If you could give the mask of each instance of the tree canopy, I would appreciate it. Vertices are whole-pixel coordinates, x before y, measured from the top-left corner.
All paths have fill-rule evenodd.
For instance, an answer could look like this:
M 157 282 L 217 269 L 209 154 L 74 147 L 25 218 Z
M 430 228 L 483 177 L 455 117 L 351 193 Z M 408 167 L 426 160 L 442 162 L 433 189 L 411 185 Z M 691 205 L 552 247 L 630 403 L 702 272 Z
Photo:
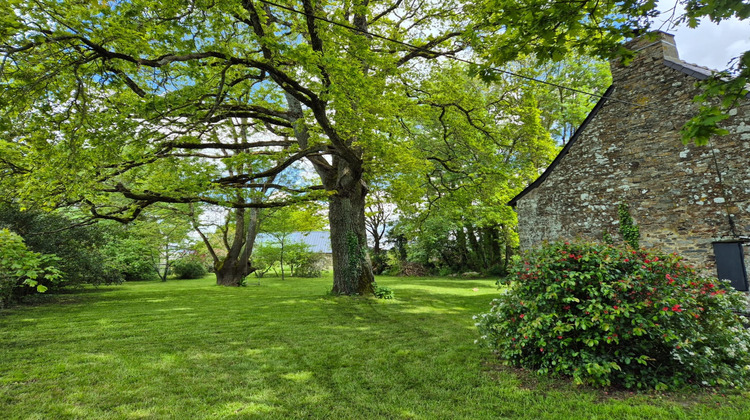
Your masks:
M 414 81 L 423 80 L 430 61 L 437 69 L 460 53 L 484 63 L 479 72 L 486 76 L 511 61 L 531 57 L 539 61 L 559 60 L 570 54 L 592 54 L 602 57 L 628 53 L 618 46 L 621 38 L 634 36 L 654 14 L 654 1 L 597 2 L 588 0 L 572 3 L 541 0 L 430 1 L 422 0 L 359 1 L 183 0 L 164 3 L 151 0 L 58 2 L 9 0 L 0 5 L 0 171 L 7 176 L 2 182 L 24 199 L 34 199 L 49 205 L 72 204 L 86 208 L 95 217 L 129 221 L 155 203 L 207 203 L 239 208 L 269 208 L 306 200 L 327 199 L 334 261 L 334 293 L 350 294 L 372 292 L 372 270 L 363 249 L 366 245 L 364 214 L 368 180 L 401 164 L 425 164 L 415 162 L 413 137 L 399 137 L 404 121 L 434 106 L 425 102 L 431 92 L 413 92 Z M 715 3 L 708 10 L 701 1 L 687 0 L 689 21 L 704 15 L 720 20 L 730 15 L 746 18 L 747 8 L 731 2 Z M 274 178 L 302 160 L 310 163 L 318 179 L 295 187 L 273 183 Z M 271 200 L 251 200 L 252 191 L 267 191 L 270 187 L 281 192 Z M 238 141 L 225 134 L 233 129 L 257 133 Z M 225 166 L 205 163 L 221 160 Z

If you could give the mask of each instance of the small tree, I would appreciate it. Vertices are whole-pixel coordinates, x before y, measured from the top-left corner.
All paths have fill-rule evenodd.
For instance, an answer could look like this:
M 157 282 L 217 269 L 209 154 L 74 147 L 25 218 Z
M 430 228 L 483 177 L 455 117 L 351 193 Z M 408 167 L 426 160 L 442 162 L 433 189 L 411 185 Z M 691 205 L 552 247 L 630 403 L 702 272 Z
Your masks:
M 287 207 L 276 209 L 264 222 L 262 230 L 274 239 L 275 243 L 280 247 L 279 259 L 279 263 L 281 267 L 281 276 L 283 280 L 285 275 L 284 264 L 286 247 L 290 244 L 290 237 L 295 232 L 309 232 L 321 228 L 324 224 L 323 218 L 318 212 L 318 208 L 313 204 L 309 203 L 303 207 Z
M 0 229 L 0 308 L 6 308 L 13 296 L 14 289 L 25 286 L 36 288 L 36 292 L 43 293 L 47 288 L 42 281 L 55 282 L 60 278 L 60 272 L 51 264 L 58 260 L 55 256 L 36 253 L 28 249 L 20 236 L 6 229 Z
M 275 264 L 280 260 L 280 249 L 279 247 L 269 243 L 261 243 L 254 247 L 253 256 L 253 265 L 256 269 L 254 273 L 256 277 L 261 278 L 269 271 L 274 268 Z

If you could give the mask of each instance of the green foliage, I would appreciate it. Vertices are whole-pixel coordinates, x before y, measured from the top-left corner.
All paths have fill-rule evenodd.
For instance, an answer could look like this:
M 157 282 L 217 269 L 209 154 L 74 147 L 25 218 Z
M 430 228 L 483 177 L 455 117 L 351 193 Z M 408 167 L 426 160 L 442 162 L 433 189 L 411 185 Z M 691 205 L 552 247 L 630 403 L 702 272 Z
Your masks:
M 396 230 L 408 239 L 408 261 L 418 263 L 436 272 L 447 268 L 453 272 L 490 270 L 493 266 L 503 266 L 504 248 L 517 244 L 517 236 L 512 228 L 516 222 L 516 215 L 506 204 L 512 197 L 537 177 L 541 168 L 546 167 L 556 154 L 557 147 L 548 130 L 563 117 L 562 113 L 551 115 L 558 100 L 548 92 L 528 86 L 518 79 L 500 78 L 489 85 L 470 73 L 465 65 L 447 65 L 422 80 L 413 94 L 420 103 L 427 105 L 404 117 L 405 135 L 413 144 L 415 150 L 409 155 L 421 160 L 410 165 L 398 165 L 386 180 L 392 200 L 397 204 L 400 214 Z M 538 97 L 555 102 L 545 104 L 549 114 L 543 117 Z
M 399 254 L 397 250 L 391 250 L 386 254 L 387 262 L 387 268 L 384 272 L 385 275 L 397 276 L 401 274 L 403 267 L 406 261 L 401 259 Z
M 395 296 L 393 291 L 390 287 L 380 286 L 375 283 L 373 286 L 374 286 L 374 296 L 379 299 L 394 299 Z
M 139 237 L 126 235 L 114 239 L 105 246 L 102 251 L 107 254 L 113 267 L 121 274 L 124 281 L 149 281 L 158 279 L 159 275 L 151 254 L 153 244 Z
M 8 306 L 13 298 L 14 291 L 24 286 L 33 288 L 41 294 L 47 290 L 49 284 L 57 282 L 60 278 L 60 271 L 52 265 L 60 260 L 56 256 L 36 253 L 28 249 L 20 236 L 6 229 L 0 229 L 0 309 Z
M 123 280 L 109 255 L 104 251 L 114 234 L 122 229 L 118 224 L 102 223 L 86 226 L 78 226 L 76 219 L 81 217 L 75 210 L 59 211 L 49 213 L 36 210 L 27 210 L 21 211 L 17 205 L 9 204 L 0 204 L 0 227 L 6 227 L 22 236 L 27 247 L 32 251 L 43 254 L 53 254 L 60 258 L 55 265 L 60 271 L 64 281 L 53 285 L 57 287 L 64 287 L 91 284 L 95 285 L 119 283 Z
M 379 275 L 390 269 L 388 251 L 382 250 L 382 249 L 375 253 L 373 249 L 370 249 L 371 265 L 372 263 L 374 274 Z
M 276 264 L 278 264 L 281 259 L 281 247 L 270 243 L 259 243 L 254 246 L 252 257 L 252 265 L 256 270 L 254 273 L 256 277 L 261 278 L 270 270 L 274 268 Z
M 205 264 L 196 258 L 191 256 L 187 256 L 179 259 L 173 262 L 170 268 L 177 278 L 182 279 L 196 279 L 201 278 L 206 275 L 207 271 Z
M 353 231 L 348 231 L 346 234 L 346 240 L 348 260 L 349 279 L 354 282 L 358 281 L 364 262 L 367 257 L 367 252 L 365 244 L 360 244 L 358 236 Z M 356 291 L 356 283 L 351 286 Z
M 613 385 L 644 389 L 668 389 L 692 385 L 741 387 L 750 384 L 750 333 L 743 325 L 744 319 L 733 312 L 747 309 L 745 296 L 714 279 L 701 277 L 676 256 L 643 250 L 621 249 L 611 246 L 581 243 L 556 243 L 545 246 L 518 259 L 510 276 L 497 283 L 505 289 L 499 298 L 493 300 L 490 312 L 476 317 L 483 344 L 493 349 L 510 364 L 536 370 L 539 374 L 554 373 L 572 376 L 576 383 L 588 383 L 601 386 Z
M 285 260 L 291 267 L 292 276 L 305 278 L 320 277 L 325 263 L 324 257 L 319 253 L 311 252 L 309 245 L 302 243 L 292 243 L 285 247 L 286 256 Z
M 623 202 L 619 204 L 618 208 L 619 222 L 619 231 L 624 241 L 634 249 L 639 249 L 640 233 L 640 228 L 634 223 L 627 204 Z

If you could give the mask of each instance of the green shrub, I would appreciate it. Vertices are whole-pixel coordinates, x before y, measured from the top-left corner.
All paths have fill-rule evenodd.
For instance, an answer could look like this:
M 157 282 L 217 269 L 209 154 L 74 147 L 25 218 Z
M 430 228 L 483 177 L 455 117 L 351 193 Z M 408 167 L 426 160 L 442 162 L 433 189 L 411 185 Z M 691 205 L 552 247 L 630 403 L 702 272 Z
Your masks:
M 144 249 L 147 245 L 143 241 L 136 238 L 127 237 L 109 243 L 105 246 L 103 251 L 109 258 L 112 265 L 120 275 L 124 281 L 149 281 L 158 279 L 158 273 L 154 262 Z
M 325 259 L 323 254 L 311 252 L 309 245 L 302 243 L 292 243 L 285 246 L 285 254 L 284 259 L 286 264 L 290 266 L 292 272 L 292 276 L 297 277 L 309 278 L 320 277 L 325 264 Z
M 16 291 L 24 286 L 32 288 L 41 293 L 45 292 L 51 283 L 57 282 L 60 277 L 60 271 L 52 265 L 60 259 L 52 255 L 41 254 L 28 250 L 22 238 L 18 235 L 6 229 L 0 229 L 0 308 L 5 308 L 11 301 Z
M 739 387 L 747 384 L 750 377 L 750 334 L 743 326 L 744 319 L 733 312 L 747 308 L 744 295 L 713 279 L 698 276 L 692 268 L 682 263 L 679 257 L 643 250 L 622 249 L 607 245 L 555 243 L 518 258 L 509 276 L 497 283 L 506 288 L 499 298 L 493 300 L 490 312 L 475 317 L 482 341 L 510 364 L 533 369 L 542 374 L 552 372 L 572 376 L 576 383 L 644 388 L 666 389 L 694 385 Z
M 261 278 L 278 263 L 281 257 L 281 249 L 280 247 L 270 243 L 259 243 L 261 244 L 256 244 L 253 250 L 251 264 L 255 270 L 253 273 L 257 278 Z
M 53 287 L 67 287 L 88 284 L 98 285 L 122 282 L 122 274 L 115 270 L 115 266 L 104 251 L 113 231 L 123 229 L 117 224 L 106 222 L 90 225 L 78 226 L 74 218 L 75 210 L 61 210 L 51 213 L 35 210 L 21 210 L 17 204 L 0 203 L 0 227 L 4 227 L 22 236 L 27 249 L 40 254 L 55 254 L 59 259 L 55 264 L 65 281 L 56 283 Z
M 185 257 L 172 262 L 171 269 L 177 278 L 182 279 L 196 279 L 201 278 L 206 275 L 207 271 L 204 264 L 195 258 L 189 257 Z
M 378 286 L 375 282 L 374 287 L 374 296 L 378 298 L 379 299 L 392 299 L 394 298 L 394 294 L 393 290 L 387 287 L 382 286 Z

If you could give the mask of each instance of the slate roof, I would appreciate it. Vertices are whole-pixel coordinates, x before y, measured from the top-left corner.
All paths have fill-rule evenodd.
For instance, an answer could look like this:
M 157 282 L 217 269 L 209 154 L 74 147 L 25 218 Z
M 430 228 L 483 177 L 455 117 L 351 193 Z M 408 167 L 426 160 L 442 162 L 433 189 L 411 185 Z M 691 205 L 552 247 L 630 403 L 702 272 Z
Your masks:
M 330 241 L 330 233 L 327 231 L 312 231 L 310 232 L 291 232 L 287 238 L 285 243 L 306 243 L 310 248 L 311 252 L 327 254 L 331 254 L 332 252 Z M 256 238 L 256 243 L 277 243 L 277 240 L 269 234 L 258 234 Z
M 666 58 L 664 60 L 664 65 L 670 68 L 677 70 L 700 80 L 706 80 L 712 75 L 713 71 L 711 69 L 693 64 L 687 63 L 680 60 L 676 61 Z

